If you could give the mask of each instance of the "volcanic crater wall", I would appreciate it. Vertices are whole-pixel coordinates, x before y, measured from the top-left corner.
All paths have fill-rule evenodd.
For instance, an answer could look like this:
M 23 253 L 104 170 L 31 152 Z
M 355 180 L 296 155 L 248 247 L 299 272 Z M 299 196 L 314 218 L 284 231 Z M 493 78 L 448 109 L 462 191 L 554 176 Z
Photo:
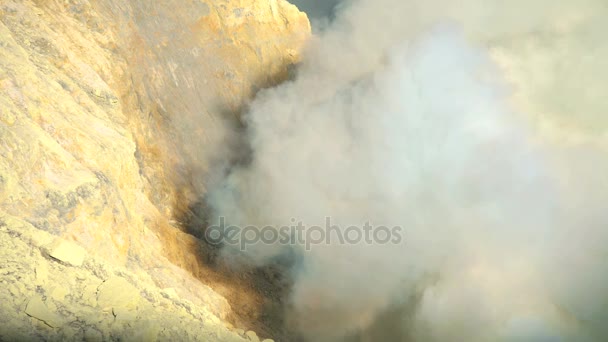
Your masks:
M 19 1 L 7 0 L 0 3 L 0 225 L 13 235 L 25 229 L 33 235 L 47 236 L 44 241 L 30 246 L 36 251 L 57 238 L 85 254 L 85 259 L 98 258 L 112 265 L 150 274 L 159 288 L 175 288 L 194 302 L 209 306 L 220 318 L 228 315 L 230 309 L 224 298 L 192 279 L 188 272 L 196 276 L 202 261 L 196 254 L 200 242 L 183 232 L 177 219 L 204 190 L 203 179 L 210 163 L 221 159 L 225 122 L 238 123 L 238 114 L 244 104 L 259 89 L 278 83 L 287 77 L 289 66 L 298 61 L 301 49 L 310 34 L 308 18 L 294 6 L 282 0 L 180 0 L 176 1 L 58 0 Z M 11 296 L 17 306 L 23 306 L 23 299 L 35 286 L 29 283 L 18 296 Z M 35 265 L 25 265 L 24 272 L 35 273 Z M 1 310 L 13 312 L 10 301 Z M 205 151 L 218 151 L 217 159 Z M 18 252 L 7 255 L 17 258 Z

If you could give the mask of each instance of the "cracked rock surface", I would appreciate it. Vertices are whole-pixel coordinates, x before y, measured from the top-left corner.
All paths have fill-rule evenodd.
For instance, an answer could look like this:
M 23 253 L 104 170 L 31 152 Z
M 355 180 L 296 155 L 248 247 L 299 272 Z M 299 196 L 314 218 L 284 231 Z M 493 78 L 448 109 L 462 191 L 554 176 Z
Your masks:
M 145 341 L 164 340 L 208 340 L 239 341 L 245 338 L 228 328 L 229 326 L 207 308 L 178 297 L 173 289 L 160 289 L 145 272 L 137 273 L 122 267 L 113 266 L 91 255 L 87 255 L 81 267 L 70 265 L 48 255 L 44 243 L 58 238 L 16 218 L 0 215 L 0 258 L 4 261 L 0 266 L 0 309 L 6 319 L 0 320 L 0 341 L 44 339 L 48 340 L 95 341 L 124 339 Z

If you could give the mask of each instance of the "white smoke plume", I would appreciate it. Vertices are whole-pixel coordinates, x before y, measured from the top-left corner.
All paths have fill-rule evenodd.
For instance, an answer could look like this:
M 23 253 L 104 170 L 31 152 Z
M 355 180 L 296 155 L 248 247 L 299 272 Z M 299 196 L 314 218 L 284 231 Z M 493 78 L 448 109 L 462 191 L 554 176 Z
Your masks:
M 261 264 L 283 256 L 288 249 L 302 258 L 293 271 L 294 283 L 290 303 L 293 319 L 302 335 L 312 341 L 349 339 L 421 341 L 603 341 L 608 339 L 608 247 L 608 201 L 608 165 L 605 152 L 606 102 L 602 97 L 607 85 L 606 44 L 601 37 L 606 28 L 607 6 L 603 1 L 448 1 L 358 0 L 339 12 L 334 23 L 315 38 L 294 80 L 260 93 L 245 117 L 252 154 L 251 163 L 234 168 L 208 195 L 216 216 L 225 216 L 229 224 L 281 227 L 301 220 L 307 227 L 324 224 L 327 216 L 340 229 L 369 222 L 378 225 L 403 227 L 403 241 L 392 244 L 320 244 L 313 247 L 257 244 L 247 250 L 248 257 Z

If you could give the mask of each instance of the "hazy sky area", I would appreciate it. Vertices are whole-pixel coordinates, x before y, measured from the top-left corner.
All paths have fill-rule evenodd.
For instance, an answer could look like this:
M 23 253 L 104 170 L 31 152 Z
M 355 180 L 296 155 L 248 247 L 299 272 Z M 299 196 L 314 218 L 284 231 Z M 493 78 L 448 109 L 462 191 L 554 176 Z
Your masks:
M 294 4 L 302 11 L 306 12 L 310 19 L 313 23 L 317 20 L 330 17 L 332 16 L 332 12 L 334 8 L 341 0 L 290 0 L 290 2 Z

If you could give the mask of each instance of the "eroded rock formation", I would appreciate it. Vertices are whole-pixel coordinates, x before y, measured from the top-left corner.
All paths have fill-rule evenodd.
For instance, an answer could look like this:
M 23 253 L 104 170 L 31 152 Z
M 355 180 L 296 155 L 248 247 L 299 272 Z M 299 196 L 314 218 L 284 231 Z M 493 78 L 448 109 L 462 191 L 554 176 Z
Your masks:
M 199 254 L 200 242 L 179 227 L 178 217 L 205 189 L 200 178 L 208 168 L 207 144 L 222 144 L 217 121 L 233 119 L 257 90 L 286 79 L 290 65 L 295 63 L 311 29 L 306 16 L 284 0 L 175 0 L 162 2 L 111 0 L 7 0 L 0 3 L 0 235 L 2 259 L 0 295 L 2 316 L 10 318 L 0 323 L 0 339 L 21 337 L 90 340 L 117 338 L 142 331 L 148 338 L 239 339 L 238 333 L 230 332 L 221 321 L 231 314 L 230 302 L 199 280 L 207 274 Z M 123 290 L 133 296 L 115 296 Z M 139 329 L 139 323 L 153 328 Z

